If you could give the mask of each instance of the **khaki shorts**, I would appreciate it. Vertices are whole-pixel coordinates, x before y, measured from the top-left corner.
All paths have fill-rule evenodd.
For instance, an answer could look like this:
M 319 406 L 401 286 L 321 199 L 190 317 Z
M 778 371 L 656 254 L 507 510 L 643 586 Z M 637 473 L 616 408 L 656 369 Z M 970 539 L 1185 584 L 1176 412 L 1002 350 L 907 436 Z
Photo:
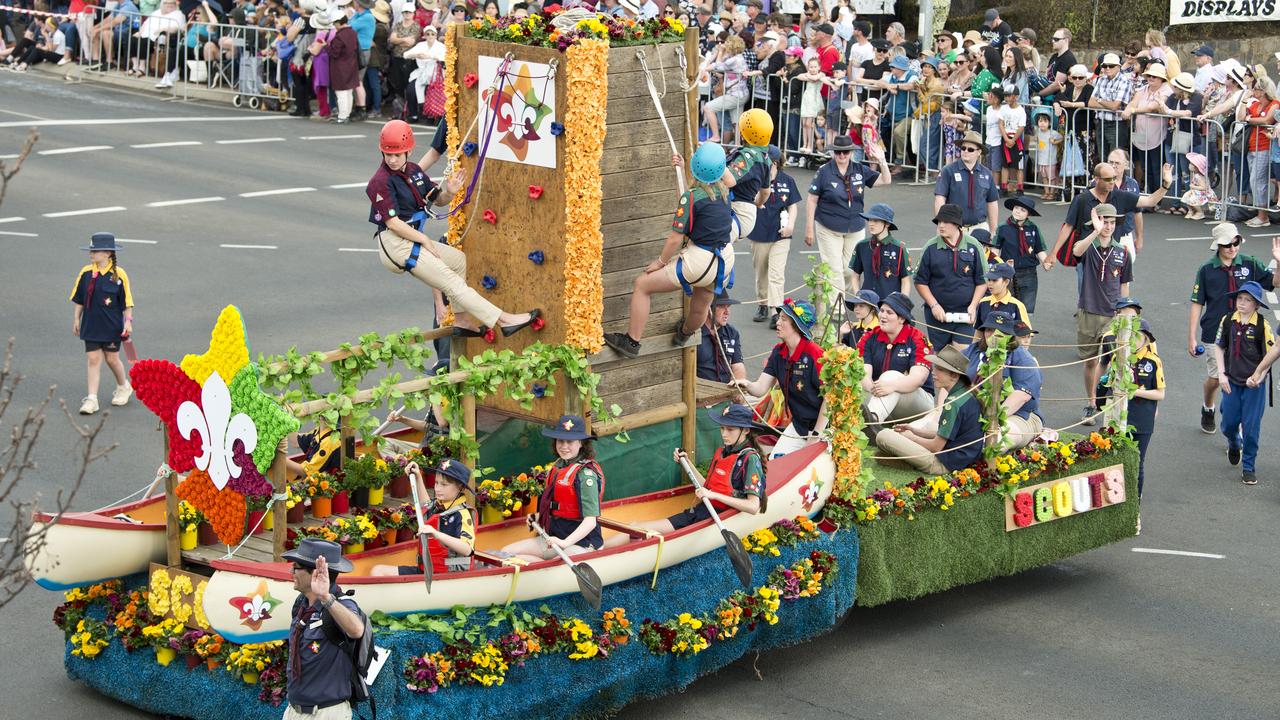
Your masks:
M 1097 357 L 1101 351 L 1101 342 L 1103 337 L 1109 330 L 1113 317 L 1093 314 L 1081 309 L 1077 309 L 1076 316 L 1078 357 L 1083 360 Z
M 716 254 L 697 245 L 689 244 L 682 249 L 679 255 L 662 269 L 665 278 L 677 286 L 681 286 L 681 279 L 677 275 L 678 264 L 685 282 L 694 287 L 713 288 L 717 275 Z M 735 254 L 731 245 L 726 245 L 721 249 L 719 254 L 724 260 L 723 276 L 726 283 L 734 265 Z M 677 262 L 683 260 L 682 264 Z
M 1205 351 L 1206 360 L 1207 376 L 1212 379 L 1216 379 L 1219 378 L 1219 369 L 1217 363 L 1216 355 L 1212 350 L 1212 346 Z

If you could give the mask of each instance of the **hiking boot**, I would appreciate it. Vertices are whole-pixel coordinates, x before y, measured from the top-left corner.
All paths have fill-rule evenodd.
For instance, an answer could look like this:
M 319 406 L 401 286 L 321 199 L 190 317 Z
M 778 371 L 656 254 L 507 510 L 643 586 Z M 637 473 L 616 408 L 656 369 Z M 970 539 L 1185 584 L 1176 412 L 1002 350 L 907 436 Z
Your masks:
M 1242 483 L 1246 485 L 1257 485 L 1257 480 L 1255 472 L 1246 470 L 1242 475 Z
M 680 347 L 684 346 L 688 341 L 699 330 L 695 330 L 694 333 L 685 333 L 684 328 L 685 320 L 682 318 L 676 325 L 673 330 L 672 342 L 675 346 Z
M 769 312 L 767 307 L 763 304 L 759 306 L 753 318 L 753 322 L 763 322 L 769 319 Z
M 770 330 L 776 330 L 779 316 L 781 312 L 774 312 L 774 314 L 770 317 L 769 321 L 768 326 Z
M 1083 414 L 1081 424 L 1085 426 L 1095 426 L 1097 423 L 1096 415 L 1099 411 L 1097 407 L 1091 406 L 1085 406 Z
M 638 357 L 640 348 L 640 342 L 632 339 L 627 333 L 605 333 L 604 338 L 605 344 L 613 349 L 619 354 L 626 358 L 631 359 Z
M 99 411 L 99 403 L 97 397 L 94 395 L 88 395 L 83 400 L 78 412 L 83 415 L 90 415 Z
M 116 406 L 123 406 L 127 404 L 133 392 L 131 385 L 125 385 L 123 386 L 117 386 L 113 393 L 111 401 L 111 405 Z
M 1207 409 L 1202 407 L 1201 414 L 1200 429 L 1207 434 L 1214 434 L 1216 430 L 1216 426 L 1215 409 Z
M 1227 457 L 1230 465 L 1235 466 L 1239 465 L 1241 460 L 1241 448 L 1233 446 L 1229 446 L 1227 450 Z

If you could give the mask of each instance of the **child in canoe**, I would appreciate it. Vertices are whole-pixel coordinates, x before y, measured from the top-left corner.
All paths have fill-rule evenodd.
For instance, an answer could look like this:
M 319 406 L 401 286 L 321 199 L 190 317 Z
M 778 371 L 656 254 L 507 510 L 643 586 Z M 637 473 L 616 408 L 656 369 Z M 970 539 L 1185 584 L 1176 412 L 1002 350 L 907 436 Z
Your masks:
M 553 542 L 569 555 L 594 551 L 602 547 L 603 539 L 598 521 L 605 480 L 602 470 L 594 458 L 593 435 L 587 432 L 585 420 L 577 415 L 563 415 L 553 427 L 542 429 L 542 435 L 553 439 L 553 448 L 557 458 L 547 478 L 547 484 L 539 501 L 537 513 L 527 520 L 541 525 Z M 555 557 L 555 552 L 540 536 L 513 543 L 503 548 L 502 553 L 508 556 L 514 555 L 530 561 L 538 561 Z
M 435 467 L 434 501 L 424 505 L 425 524 L 419 528 L 419 534 L 426 535 L 434 573 L 461 571 L 470 568 L 475 536 L 475 520 L 472 507 L 466 503 L 466 493 L 469 489 L 471 470 L 460 461 L 445 458 Z M 375 565 L 370 573 L 374 576 L 416 575 L 424 573 L 423 560 L 419 547 L 416 566 Z M 417 484 L 418 498 L 428 498 L 421 469 L 418 465 L 411 463 L 407 469 L 411 482 Z
M 755 447 L 753 435 L 753 412 L 747 406 L 735 403 L 720 410 L 708 410 L 709 418 L 719 425 L 724 446 L 715 451 L 706 478 L 698 477 L 704 488 L 696 490 L 697 502 L 689 509 L 667 518 L 636 524 L 639 528 L 666 534 L 710 518 L 710 514 L 702 500 L 709 497 L 717 511 L 722 513 L 731 509 L 750 514 L 757 514 L 766 508 L 765 484 L 760 451 Z M 630 536 L 621 533 L 609 538 L 605 547 L 621 546 L 630 540 Z M 682 449 L 675 449 L 674 458 L 677 463 L 688 456 Z

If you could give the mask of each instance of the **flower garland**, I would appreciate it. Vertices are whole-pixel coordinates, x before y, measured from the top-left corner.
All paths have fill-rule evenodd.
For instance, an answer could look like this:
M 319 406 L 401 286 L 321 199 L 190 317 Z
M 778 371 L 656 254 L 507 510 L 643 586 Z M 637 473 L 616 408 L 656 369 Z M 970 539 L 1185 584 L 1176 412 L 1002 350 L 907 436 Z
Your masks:
M 557 4 L 538 14 L 530 15 L 522 19 L 509 16 L 494 18 L 482 16 L 470 21 L 468 25 L 468 35 L 480 39 L 545 47 L 554 47 L 563 52 L 583 42 L 598 40 L 619 46 L 683 40 L 685 29 L 681 20 L 661 16 L 643 20 L 638 20 L 599 13 L 593 17 L 583 18 L 566 30 L 552 23 L 562 12 Z
M 791 519 L 782 519 L 771 526 L 754 531 L 742 539 L 743 546 L 750 552 L 758 554 L 768 554 L 776 557 L 780 555 L 779 547 L 792 547 L 805 540 L 816 538 L 818 534 L 817 527 L 809 517 L 801 515 Z
M 1112 392 L 1112 399 L 1107 408 L 1106 418 L 1108 427 L 1118 430 L 1125 430 L 1128 425 L 1128 403 L 1121 404 L 1116 399 L 1122 396 L 1131 400 L 1139 386 L 1133 381 L 1132 359 L 1137 352 L 1141 318 L 1135 315 L 1116 316 L 1111 322 L 1110 334 L 1117 339 L 1115 351 L 1111 354 L 1106 372 L 1107 382 Z M 1124 330 L 1128 331 L 1128 353 L 1121 353 L 1118 339 Z
M 593 354 L 603 347 L 602 315 L 603 311 L 601 208 L 603 202 L 600 167 L 607 124 L 606 109 L 607 98 L 609 42 L 597 39 L 586 39 L 567 48 L 566 109 L 564 120 L 566 145 L 564 150 L 565 240 L 565 280 L 563 317 L 566 323 L 564 342 Z
M 828 415 L 828 427 L 831 432 L 830 448 L 836 470 L 832 496 L 847 498 L 856 497 L 872 478 L 871 469 L 862 463 L 863 452 L 869 443 L 863 431 L 861 384 L 865 371 L 863 360 L 855 349 L 837 343 L 825 349 L 820 376 Z
M 460 167 L 465 164 L 461 154 L 462 137 L 459 127 L 459 88 L 456 76 L 458 69 L 458 43 L 461 37 L 460 24 L 450 23 L 446 26 L 445 41 L 445 61 L 442 75 L 445 94 L 445 121 L 447 125 L 446 144 L 449 161 L 448 166 Z M 451 213 L 448 219 L 447 241 L 450 246 L 457 247 L 461 245 L 462 235 L 467 225 L 467 212 L 465 208 L 459 208 L 466 193 L 459 193 L 450 204 Z M 479 109 L 477 101 L 477 113 Z

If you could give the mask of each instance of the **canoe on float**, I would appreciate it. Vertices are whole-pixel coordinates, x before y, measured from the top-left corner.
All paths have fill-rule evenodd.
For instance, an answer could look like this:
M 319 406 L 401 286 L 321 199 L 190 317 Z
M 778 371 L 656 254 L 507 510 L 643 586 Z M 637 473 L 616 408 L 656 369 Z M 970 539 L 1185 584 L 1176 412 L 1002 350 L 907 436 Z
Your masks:
M 25 558 L 26 567 L 38 585 L 51 590 L 64 590 L 145 571 L 151 562 L 164 562 L 166 558 L 165 529 L 165 498 L 163 494 L 126 504 L 89 512 L 67 512 L 58 517 L 43 513 L 34 513 L 32 530 L 37 532 L 47 527 L 43 544 L 35 554 L 28 553 Z
M 414 541 L 350 555 L 355 569 L 338 580 L 368 613 L 377 610 L 393 615 L 445 611 L 457 605 L 477 607 L 542 599 L 579 591 L 576 577 L 559 559 L 519 566 L 480 563 L 469 571 L 435 574 L 430 594 L 426 591 L 422 575 L 377 577 L 370 575 L 373 565 L 414 565 L 418 543 Z M 259 642 L 287 637 L 292 600 L 296 597 L 289 563 L 263 563 L 234 560 L 213 560 L 214 572 L 205 591 L 203 608 L 213 629 L 235 643 Z M 726 527 L 742 537 L 783 519 L 817 515 L 831 492 L 835 466 L 824 444 L 818 443 L 769 462 L 766 474 L 767 511 L 754 515 L 730 511 L 721 514 Z M 578 555 L 573 559 L 590 564 L 602 578 L 607 603 L 608 585 L 655 572 L 673 566 L 710 552 L 723 552 L 724 537 L 709 519 L 660 537 L 655 535 L 619 546 Z M 623 525 L 670 516 L 696 503 L 691 486 L 684 487 L 605 503 L 602 509 L 606 538 Z M 521 518 L 478 529 L 476 544 L 478 559 L 530 534 Z M 726 555 L 722 571 L 734 573 Z

